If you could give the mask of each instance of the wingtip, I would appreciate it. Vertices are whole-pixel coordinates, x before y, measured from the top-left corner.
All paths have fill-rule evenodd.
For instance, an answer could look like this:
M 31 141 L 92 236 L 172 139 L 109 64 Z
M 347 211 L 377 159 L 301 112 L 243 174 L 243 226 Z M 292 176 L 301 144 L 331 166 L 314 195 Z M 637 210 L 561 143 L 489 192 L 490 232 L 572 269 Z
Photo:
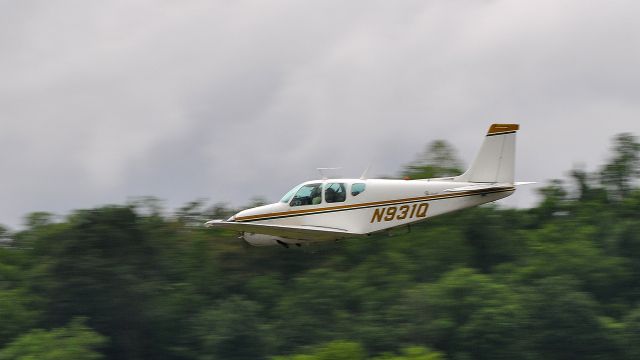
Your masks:
M 209 228 L 215 226 L 216 224 L 224 222 L 224 220 L 214 219 L 216 220 L 210 220 L 204 223 L 204 226 Z

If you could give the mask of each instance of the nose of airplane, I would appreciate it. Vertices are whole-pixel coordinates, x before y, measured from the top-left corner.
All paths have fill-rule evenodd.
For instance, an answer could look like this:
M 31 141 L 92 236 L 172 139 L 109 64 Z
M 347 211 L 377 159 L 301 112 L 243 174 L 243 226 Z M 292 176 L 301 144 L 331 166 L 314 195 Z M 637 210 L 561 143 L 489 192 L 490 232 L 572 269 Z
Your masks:
M 276 203 L 273 204 L 265 205 L 245 210 L 238 212 L 233 218 L 239 218 L 241 221 L 243 217 L 246 217 L 267 214 L 282 211 L 284 204 L 286 208 L 286 204 Z

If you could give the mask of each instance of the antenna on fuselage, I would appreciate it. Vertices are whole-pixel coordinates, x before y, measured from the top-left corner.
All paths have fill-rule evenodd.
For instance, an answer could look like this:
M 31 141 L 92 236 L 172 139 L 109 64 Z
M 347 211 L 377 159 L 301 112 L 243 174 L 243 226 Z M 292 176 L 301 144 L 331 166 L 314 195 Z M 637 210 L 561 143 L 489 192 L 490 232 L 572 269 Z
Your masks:
M 317 169 L 321 175 L 322 176 L 322 180 L 326 180 L 328 179 L 326 175 L 324 173 L 325 170 L 333 170 L 342 169 L 339 167 L 327 167 L 323 168 L 317 168 Z
M 371 166 L 371 163 L 369 163 L 367 167 L 365 169 L 360 177 L 360 180 L 366 180 L 368 173 L 369 170 Z

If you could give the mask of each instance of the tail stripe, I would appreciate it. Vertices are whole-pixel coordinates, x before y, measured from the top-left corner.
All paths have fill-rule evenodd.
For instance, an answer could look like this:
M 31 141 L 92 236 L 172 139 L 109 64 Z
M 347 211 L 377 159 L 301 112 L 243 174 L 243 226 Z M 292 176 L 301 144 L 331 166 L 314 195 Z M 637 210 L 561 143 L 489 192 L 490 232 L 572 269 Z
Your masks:
M 492 124 L 489 129 L 487 135 L 496 135 L 510 133 L 514 132 L 520 129 L 518 124 Z
M 486 135 L 487 137 L 499 135 L 504 135 L 509 134 L 516 133 L 516 131 L 510 131 L 506 132 L 490 133 Z

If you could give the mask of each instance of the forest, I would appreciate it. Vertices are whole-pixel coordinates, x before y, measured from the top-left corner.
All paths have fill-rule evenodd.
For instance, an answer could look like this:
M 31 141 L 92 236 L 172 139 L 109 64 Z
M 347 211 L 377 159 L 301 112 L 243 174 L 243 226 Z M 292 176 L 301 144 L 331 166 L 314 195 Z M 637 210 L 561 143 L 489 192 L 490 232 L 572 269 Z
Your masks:
M 607 160 L 595 170 L 569 169 L 565 178 L 546 181 L 540 191 L 537 203 L 532 208 L 516 209 L 492 204 L 430 219 L 410 229 L 372 237 L 298 248 L 257 248 L 246 246 L 235 233 L 203 228 L 202 224 L 209 219 L 228 217 L 237 210 L 213 201 L 195 201 L 171 212 L 163 207 L 162 201 L 151 197 L 137 198 L 127 203 L 74 211 L 65 217 L 38 211 L 27 215 L 22 230 L 0 229 L 0 360 L 52 359 L 351 360 L 537 359 L 640 359 L 640 141 L 628 132 L 613 137 Z M 439 140 L 426 146 L 425 153 L 399 170 L 397 176 L 416 178 L 454 174 L 462 168 L 451 145 Z

